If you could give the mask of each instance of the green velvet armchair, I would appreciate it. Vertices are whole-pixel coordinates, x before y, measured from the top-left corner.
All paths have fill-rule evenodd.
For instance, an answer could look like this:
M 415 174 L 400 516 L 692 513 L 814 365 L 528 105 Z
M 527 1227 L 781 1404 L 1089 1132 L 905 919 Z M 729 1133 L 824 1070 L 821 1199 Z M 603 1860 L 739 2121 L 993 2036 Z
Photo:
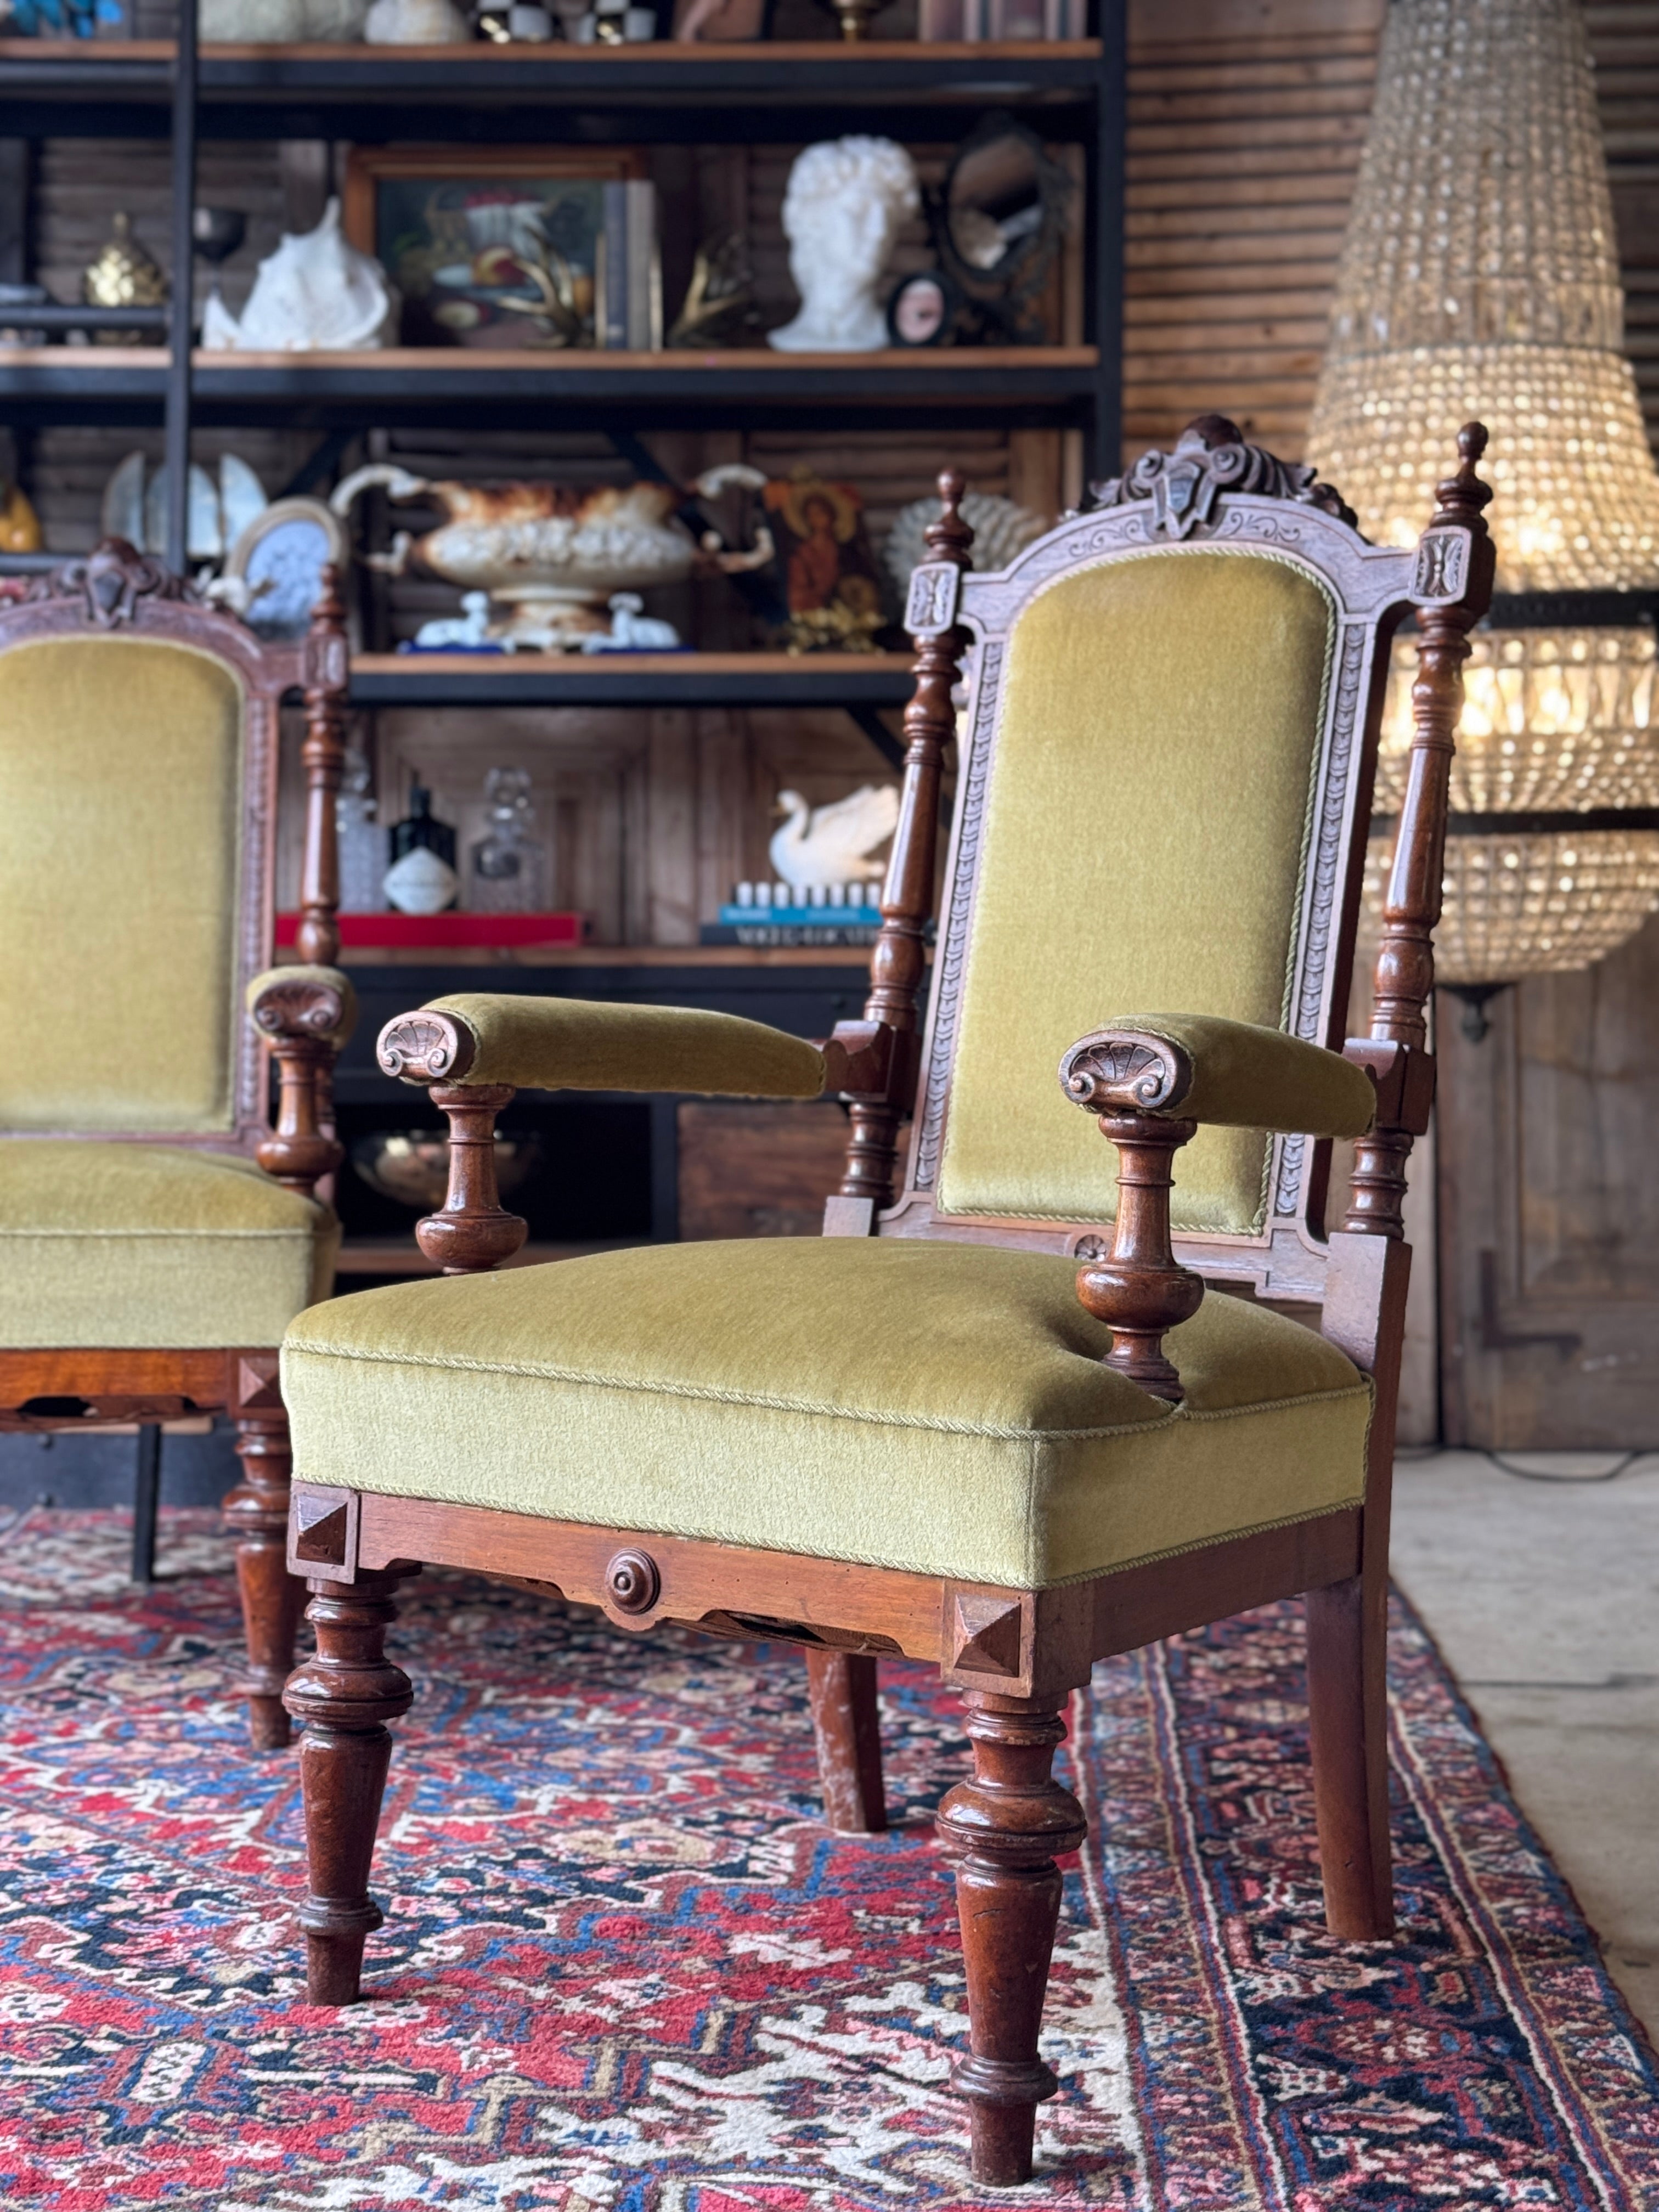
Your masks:
M 0 1428 L 139 1425 L 134 1574 L 151 1574 L 161 1422 L 209 1411 L 234 1417 L 245 1477 L 228 1501 L 247 1635 L 251 1734 L 260 1748 L 289 1740 L 281 1688 L 291 1665 L 301 1592 L 284 1565 L 289 1453 L 276 1351 L 289 1321 L 331 1287 L 338 1224 L 314 1188 L 340 1158 L 325 1128 L 332 1057 L 353 1024 L 352 987 L 336 968 L 333 793 L 339 781 L 347 658 L 339 606 L 330 590 L 301 645 L 270 645 L 118 539 L 35 583 L 25 601 L 0 610 L 0 928 L 12 951 L 2 988 L 11 1046 L 0 1088 Z M 279 703 L 290 691 L 304 692 L 309 807 L 299 961 L 270 969 Z M 264 1047 L 281 1065 L 283 1107 L 271 1127 Z
M 1066 1700 L 1097 1659 L 1279 1597 L 1307 1594 L 1313 1771 L 1328 1918 L 1339 1937 L 1374 1942 L 1392 1930 L 1382 1665 L 1390 1464 L 1409 1254 L 1401 1231 L 1406 1160 L 1433 1087 L 1425 1024 L 1461 665 L 1492 586 L 1477 425 L 1415 550 L 1369 546 L 1335 492 L 1206 416 L 994 574 L 974 575 L 953 474 L 908 599 L 919 653 L 902 799 L 866 1016 L 816 1045 L 723 1016 L 475 995 L 442 1000 L 387 1025 L 380 1065 L 428 1090 L 453 1130 L 449 1200 L 416 1233 L 450 1279 L 371 1291 L 301 1314 L 283 1351 L 297 1456 L 289 1557 L 310 1583 L 319 1649 L 287 1690 L 301 1741 L 312 1893 L 302 1911 L 313 2001 L 349 2002 L 379 1912 L 367 1889 L 393 1718 L 411 1690 L 383 1648 L 398 1577 L 441 1562 L 551 1587 L 634 1632 L 663 1622 L 805 1647 L 830 1814 L 854 1828 L 881 1823 L 875 1668 L 886 1653 L 933 1661 L 963 1696 L 975 1771 L 945 1798 L 938 1832 L 956 1864 L 969 2012 L 955 2086 L 969 2104 L 975 2177 L 1000 2185 L 1030 2174 L 1035 2106 L 1056 2086 L 1037 2046 L 1065 1853 L 1083 1839 L 1084 1811 L 1050 1772 Z M 672 1245 L 495 1273 L 525 1232 L 498 1205 L 490 1145 L 494 1118 L 520 1085 L 848 1098 L 848 1168 L 819 1239 Z M 1383 680 L 1392 629 L 1413 612 L 1421 634 L 1413 744 L 1368 1038 L 1343 1040 Z M 969 696 L 925 1035 L 920 1020 L 942 765 L 964 659 Z M 1352 1200 L 1339 1230 L 1323 1221 L 1330 1139 L 1357 1141 Z

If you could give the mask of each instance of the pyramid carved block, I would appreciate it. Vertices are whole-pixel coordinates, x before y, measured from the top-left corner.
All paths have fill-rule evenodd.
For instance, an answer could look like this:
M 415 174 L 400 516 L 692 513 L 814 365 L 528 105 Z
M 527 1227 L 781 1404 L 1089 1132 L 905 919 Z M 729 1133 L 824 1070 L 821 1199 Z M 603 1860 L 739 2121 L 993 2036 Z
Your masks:
M 243 1356 L 238 1360 L 236 1387 L 239 1412 L 280 1411 L 283 1404 L 280 1389 L 279 1363 L 275 1354 L 261 1356 Z
M 953 1668 L 1011 1678 L 1020 1672 L 1023 1611 L 1020 1601 L 957 1593 L 952 1599 L 951 1663 Z

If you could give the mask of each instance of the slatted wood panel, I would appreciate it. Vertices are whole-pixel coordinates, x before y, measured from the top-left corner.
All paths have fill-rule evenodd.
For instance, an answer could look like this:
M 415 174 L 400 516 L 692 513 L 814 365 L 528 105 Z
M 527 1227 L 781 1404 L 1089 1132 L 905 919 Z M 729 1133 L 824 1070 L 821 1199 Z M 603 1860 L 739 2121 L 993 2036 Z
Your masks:
M 1332 0 L 1288 29 L 1270 28 L 1285 12 L 1239 0 L 1185 0 L 1172 9 L 1147 3 L 1132 16 L 1127 155 L 1124 454 L 1131 459 L 1150 443 L 1168 444 L 1193 413 L 1213 408 L 1232 415 L 1251 436 L 1288 456 L 1299 455 L 1325 338 L 1333 284 L 1370 110 L 1380 9 L 1376 0 Z
M 1659 6 L 1651 0 L 1598 0 L 1586 9 L 1592 49 L 1597 63 L 1599 102 L 1606 138 L 1626 297 L 1626 349 L 1634 364 L 1650 439 L 1659 442 Z

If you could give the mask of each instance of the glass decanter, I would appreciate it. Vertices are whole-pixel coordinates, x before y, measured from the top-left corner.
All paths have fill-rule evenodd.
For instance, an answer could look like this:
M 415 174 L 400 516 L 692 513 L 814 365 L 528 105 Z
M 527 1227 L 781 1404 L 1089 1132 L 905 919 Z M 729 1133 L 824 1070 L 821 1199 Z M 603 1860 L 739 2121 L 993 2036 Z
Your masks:
M 485 777 L 486 834 L 470 848 L 465 904 L 471 911 L 502 914 L 546 912 L 551 891 L 548 847 L 533 835 L 537 822 L 529 771 L 520 768 L 496 767 L 488 770 Z

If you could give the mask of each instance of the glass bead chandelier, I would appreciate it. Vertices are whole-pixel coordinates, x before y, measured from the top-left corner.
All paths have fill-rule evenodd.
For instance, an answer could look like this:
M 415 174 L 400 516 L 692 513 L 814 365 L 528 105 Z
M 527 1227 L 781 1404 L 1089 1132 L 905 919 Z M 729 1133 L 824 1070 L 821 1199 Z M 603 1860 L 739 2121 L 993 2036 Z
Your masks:
M 1653 619 L 1659 585 L 1659 483 L 1623 340 L 1623 302 L 1607 171 L 1579 0 L 1393 0 L 1383 32 L 1372 118 L 1339 271 L 1329 344 L 1309 428 L 1308 457 L 1354 507 L 1364 534 L 1383 544 L 1413 544 L 1459 424 L 1476 416 L 1488 424 L 1498 575 L 1491 621 L 1474 635 L 1452 780 L 1443 921 L 1437 934 L 1437 976 L 1455 988 L 1491 986 L 1538 971 L 1586 967 L 1633 933 L 1659 902 L 1659 740 Z M 1398 808 L 1411 732 L 1409 693 L 1416 658 L 1409 635 L 1397 643 L 1385 713 L 1375 808 L 1379 817 Z M 1372 839 L 1367 903 L 1379 907 L 1391 837 Z

